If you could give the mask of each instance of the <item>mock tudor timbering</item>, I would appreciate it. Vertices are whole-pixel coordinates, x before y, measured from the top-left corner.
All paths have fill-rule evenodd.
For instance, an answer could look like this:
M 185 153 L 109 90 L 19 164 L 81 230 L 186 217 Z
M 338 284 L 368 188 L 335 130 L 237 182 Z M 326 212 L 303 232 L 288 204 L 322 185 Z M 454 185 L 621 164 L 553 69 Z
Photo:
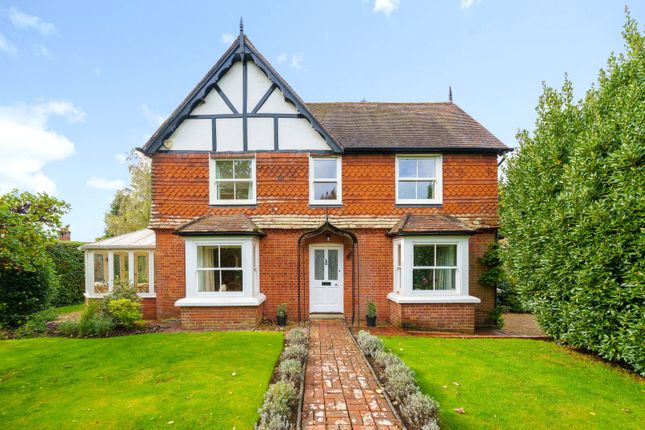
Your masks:
M 287 303 L 289 319 L 306 318 L 313 312 L 335 312 L 356 324 L 362 324 L 368 299 L 376 302 L 379 320 L 414 328 L 468 332 L 483 324 L 495 301 L 495 291 L 478 283 L 483 269 L 479 261 L 497 234 L 497 157 L 509 149 L 454 103 L 304 103 L 243 34 L 238 38 L 141 150 L 152 159 L 152 206 L 150 226 L 156 234 L 154 269 L 156 318 L 181 318 L 184 327 L 195 329 L 251 328 L 263 318 L 274 319 L 278 304 Z

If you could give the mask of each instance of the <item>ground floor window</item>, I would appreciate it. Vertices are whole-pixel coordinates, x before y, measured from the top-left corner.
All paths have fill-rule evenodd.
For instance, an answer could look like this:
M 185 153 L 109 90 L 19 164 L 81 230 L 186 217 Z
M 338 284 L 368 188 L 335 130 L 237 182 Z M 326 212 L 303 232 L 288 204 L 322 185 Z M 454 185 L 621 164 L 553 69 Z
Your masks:
M 457 244 L 414 244 L 413 249 L 412 289 L 416 291 L 456 291 L 457 257 Z
M 242 246 L 237 245 L 213 246 L 203 246 L 199 245 L 197 249 L 198 262 L 197 267 L 198 283 L 198 292 L 243 292 L 243 285 Z

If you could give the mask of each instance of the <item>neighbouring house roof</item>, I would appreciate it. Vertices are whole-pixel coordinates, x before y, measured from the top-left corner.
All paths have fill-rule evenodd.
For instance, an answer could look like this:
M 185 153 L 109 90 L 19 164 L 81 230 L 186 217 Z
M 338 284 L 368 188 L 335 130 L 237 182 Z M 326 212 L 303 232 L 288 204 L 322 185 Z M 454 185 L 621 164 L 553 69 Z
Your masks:
M 511 150 L 457 105 L 451 102 L 435 103 L 383 103 L 361 102 L 336 102 L 332 103 L 306 103 L 310 110 L 327 130 L 331 133 L 347 152 L 354 151 L 421 151 L 436 150 L 441 151 L 484 152 L 503 153 Z
M 149 229 L 140 230 L 113 237 L 109 238 L 93 243 L 83 245 L 79 249 L 85 250 L 92 249 L 154 249 L 156 244 L 154 231 Z
M 220 215 L 210 214 L 195 219 L 174 230 L 177 234 L 186 236 L 195 235 L 253 235 L 264 236 L 265 234 L 245 215 Z
M 401 219 L 387 234 L 390 235 L 404 235 L 459 234 L 471 234 L 476 232 L 476 230 L 455 217 L 443 214 L 406 214 Z

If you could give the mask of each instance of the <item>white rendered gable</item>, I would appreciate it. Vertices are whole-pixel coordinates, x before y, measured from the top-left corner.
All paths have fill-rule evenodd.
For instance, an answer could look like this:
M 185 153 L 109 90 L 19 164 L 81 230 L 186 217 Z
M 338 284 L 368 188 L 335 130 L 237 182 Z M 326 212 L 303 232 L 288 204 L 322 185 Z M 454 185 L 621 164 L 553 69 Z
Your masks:
M 246 61 L 246 92 L 245 88 L 245 71 L 242 62 L 236 61 L 217 83 L 217 87 L 208 92 L 202 103 L 195 107 L 164 143 L 164 149 L 182 151 L 204 151 L 231 152 L 277 150 L 317 150 L 326 151 L 331 149 L 323 137 L 315 130 L 307 119 L 301 116 L 295 106 L 285 98 L 280 90 L 253 61 Z

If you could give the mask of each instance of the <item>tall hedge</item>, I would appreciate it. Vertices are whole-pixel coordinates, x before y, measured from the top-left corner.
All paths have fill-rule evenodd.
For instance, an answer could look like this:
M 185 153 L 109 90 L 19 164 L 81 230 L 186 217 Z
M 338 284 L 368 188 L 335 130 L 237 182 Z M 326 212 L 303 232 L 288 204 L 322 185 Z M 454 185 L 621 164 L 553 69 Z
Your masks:
M 504 263 L 515 284 L 519 287 L 522 300 L 535 312 L 542 327 L 547 333 L 563 343 L 597 352 L 606 359 L 625 361 L 641 374 L 645 374 L 645 167 L 645 62 L 644 35 L 628 14 L 623 33 L 627 52 L 609 58 L 606 70 L 601 70 L 598 81 L 579 102 L 574 102 L 571 82 L 566 80 L 561 91 L 546 86 L 537 106 L 538 117 L 532 136 L 526 131 L 518 132 L 519 150 L 509 160 L 504 172 L 506 179 L 501 188 L 500 214 L 503 232 L 509 243 L 502 251 Z
M 48 248 L 49 255 L 53 261 L 55 271 L 58 275 L 59 283 L 57 294 L 53 302 L 54 306 L 62 306 L 80 303 L 83 301 L 83 295 L 85 287 L 84 260 L 84 252 L 78 249 L 84 242 L 64 241 L 59 241 Z

